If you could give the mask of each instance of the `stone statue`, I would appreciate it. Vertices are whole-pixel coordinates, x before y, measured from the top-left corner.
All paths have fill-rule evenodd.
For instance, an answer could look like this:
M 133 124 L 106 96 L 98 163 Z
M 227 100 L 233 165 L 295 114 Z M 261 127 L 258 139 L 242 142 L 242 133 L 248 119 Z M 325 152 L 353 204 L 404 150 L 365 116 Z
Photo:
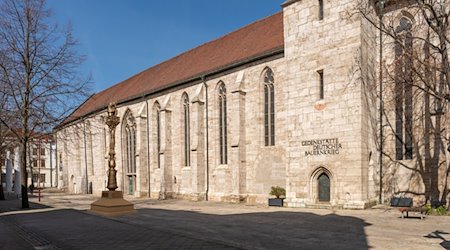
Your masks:
M 117 185 L 116 174 L 117 171 L 115 169 L 116 164 L 115 159 L 115 130 L 118 124 L 120 123 L 119 118 L 117 115 L 117 111 L 115 103 L 110 103 L 108 107 L 108 115 L 106 119 L 106 124 L 108 125 L 110 134 L 110 138 L 109 159 L 108 184 L 107 188 L 111 191 L 115 191 L 118 187 Z

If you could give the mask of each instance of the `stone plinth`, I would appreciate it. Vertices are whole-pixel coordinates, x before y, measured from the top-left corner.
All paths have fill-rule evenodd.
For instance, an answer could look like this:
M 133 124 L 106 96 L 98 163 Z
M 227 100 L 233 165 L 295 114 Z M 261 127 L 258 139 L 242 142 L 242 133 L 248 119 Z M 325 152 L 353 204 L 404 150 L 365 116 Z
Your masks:
M 97 214 L 105 216 L 119 216 L 129 214 L 135 212 L 133 204 L 123 199 L 123 195 L 122 191 L 102 191 L 102 197 L 98 200 L 92 203 L 90 211 Z

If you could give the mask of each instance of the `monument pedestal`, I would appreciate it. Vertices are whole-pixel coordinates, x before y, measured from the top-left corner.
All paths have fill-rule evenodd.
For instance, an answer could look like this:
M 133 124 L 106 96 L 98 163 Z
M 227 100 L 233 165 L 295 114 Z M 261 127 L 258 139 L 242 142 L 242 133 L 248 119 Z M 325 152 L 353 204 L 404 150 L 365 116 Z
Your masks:
M 122 191 L 102 191 L 102 197 L 98 200 L 92 203 L 90 211 L 97 214 L 105 216 L 117 216 L 129 214 L 135 212 L 133 204 L 123 199 L 123 195 Z

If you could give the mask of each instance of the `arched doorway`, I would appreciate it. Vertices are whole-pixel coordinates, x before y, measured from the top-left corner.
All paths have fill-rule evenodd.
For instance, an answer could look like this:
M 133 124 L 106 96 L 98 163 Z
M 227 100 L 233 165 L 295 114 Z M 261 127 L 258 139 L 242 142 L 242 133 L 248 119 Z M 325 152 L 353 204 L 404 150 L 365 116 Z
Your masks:
M 321 173 L 323 174 L 320 174 L 317 180 L 318 188 L 318 198 L 319 202 L 329 202 L 330 200 L 330 180 L 329 176 L 325 173 Z
M 335 191 L 334 176 L 330 170 L 323 166 L 319 166 L 311 172 L 310 177 L 309 191 L 309 195 L 311 203 L 331 203 L 331 204 L 335 203 Z

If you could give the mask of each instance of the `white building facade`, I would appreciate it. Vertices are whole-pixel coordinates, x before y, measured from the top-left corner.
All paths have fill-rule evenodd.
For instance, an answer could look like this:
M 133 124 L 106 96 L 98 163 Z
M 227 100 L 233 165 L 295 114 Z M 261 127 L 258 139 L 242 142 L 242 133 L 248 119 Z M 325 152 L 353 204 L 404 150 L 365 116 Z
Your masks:
M 56 154 L 56 145 L 51 135 L 40 135 L 35 138 L 31 139 L 29 143 L 27 155 L 28 160 L 27 165 L 28 185 L 33 184 L 33 188 L 47 188 L 58 187 L 58 174 Z M 16 185 L 16 183 L 20 183 L 21 167 L 20 169 L 19 150 L 19 146 L 14 136 L 10 136 L 6 138 L 5 143 L 8 145 L 4 147 L 1 158 L 2 180 L 4 190 L 9 193 L 21 194 L 20 185 Z

